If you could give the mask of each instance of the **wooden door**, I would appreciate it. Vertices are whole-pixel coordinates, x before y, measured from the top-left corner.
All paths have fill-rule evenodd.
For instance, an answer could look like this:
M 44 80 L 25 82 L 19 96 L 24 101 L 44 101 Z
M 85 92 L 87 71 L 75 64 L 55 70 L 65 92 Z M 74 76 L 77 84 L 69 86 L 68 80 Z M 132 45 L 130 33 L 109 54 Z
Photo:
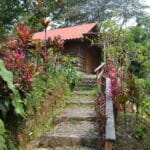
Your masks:
M 99 66 L 100 62 L 100 51 L 98 49 L 90 48 L 86 50 L 86 72 L 89 73 L 94 73 L 94 69 L 98 66 Z

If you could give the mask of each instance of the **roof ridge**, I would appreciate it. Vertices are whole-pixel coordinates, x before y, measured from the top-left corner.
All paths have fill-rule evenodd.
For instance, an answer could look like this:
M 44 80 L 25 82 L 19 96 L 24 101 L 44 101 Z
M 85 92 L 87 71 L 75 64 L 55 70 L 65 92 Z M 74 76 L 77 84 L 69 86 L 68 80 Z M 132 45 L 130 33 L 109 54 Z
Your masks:
M 84 34 L 89 32 L 90 31 L 95 27 L 96 27 L 97 24 L 95 23 L 84 23 L 84 24 L 73 26 L 66 27 L 60 28 L 55 29 L 47 30 L 47 38 L 49 37 L 53 38 L 58 35 L 60 35 L 61 36 L 63 40 L 78 39 L 80 39 L 83 35 L 84 37 Z M 32 39 L 37 39 L 44 40 L 45 38 L 45 33 L 43 30 L 42 32 L 38 32 L 33 35 Z
M 91 24 L 96 25 L 98 24 L 95 23 L 86 23 L 82 24 L 73 26 L 62 27 L 48 30 L 47 31 L 59 30 L 64 29 L 73 28 L 82 26 L 87 25 L 93 25 Z M 42 32 L 43 32 L 43 31 L 42 30 Z

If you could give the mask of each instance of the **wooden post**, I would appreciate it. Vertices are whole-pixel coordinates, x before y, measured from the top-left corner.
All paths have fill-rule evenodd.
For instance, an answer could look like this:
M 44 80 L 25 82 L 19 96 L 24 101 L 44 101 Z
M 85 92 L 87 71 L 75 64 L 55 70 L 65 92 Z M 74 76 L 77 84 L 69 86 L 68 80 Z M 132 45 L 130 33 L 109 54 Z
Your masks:
M 96 73 L 96 77 L 97 87 L 99 87 L 98 78 L 98 70 Z
M 105 150 L 112 150 L 112 142 L 110 141 L 106 141 L 105 144 Z

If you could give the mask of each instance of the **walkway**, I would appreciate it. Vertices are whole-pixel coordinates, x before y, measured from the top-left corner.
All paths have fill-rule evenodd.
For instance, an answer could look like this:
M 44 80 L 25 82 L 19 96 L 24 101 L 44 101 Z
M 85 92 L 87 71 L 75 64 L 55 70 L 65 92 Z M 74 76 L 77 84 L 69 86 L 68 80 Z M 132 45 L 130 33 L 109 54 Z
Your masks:
M 70 101 L 67 102 L 67 106 L 65 110 L 58 116 L 56 116 L 54 120 L 55 126 L 55 127 L 52 133 L 48 133 L 42 136 L 41 136 L 40 140 L 39 145 L 42 148 L 38 148 L 36 149 L 45 150 L 96 150 L 99 142 L 100 138 L 98 131 L 98 125 L 96 120 L 95 103 L 95 98 L 96 98 L 91 92 L 85 91 L 77 91 L 79 92 L 74 92 L 73 97 Z

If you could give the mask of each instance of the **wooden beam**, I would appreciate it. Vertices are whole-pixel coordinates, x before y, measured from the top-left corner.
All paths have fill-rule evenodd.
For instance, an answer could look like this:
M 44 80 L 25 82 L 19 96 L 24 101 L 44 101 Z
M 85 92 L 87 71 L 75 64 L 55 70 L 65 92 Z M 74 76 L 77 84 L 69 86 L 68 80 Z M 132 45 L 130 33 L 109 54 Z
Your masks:
M 94 71 L 95 72 L 96 72 L 102 68 L 105 64 L 104 62 L 102 63 L 100 63 L 102 64 L 98 66 Z
M 104 150 L 112 150 L 112 144 L 111 142 L 116 140 L 115 125 L 114 116 L 113 103 L 111 91 L 111 82 L 110 78 L 106 77 L 106 118 L 107 116 L 105 131 L 105 141 L 106 139 L 105 148 L 108 148 Z
M 104 70 L 103 70 L 98 74 L 98 78 L 99 80 L 104 72 Z

